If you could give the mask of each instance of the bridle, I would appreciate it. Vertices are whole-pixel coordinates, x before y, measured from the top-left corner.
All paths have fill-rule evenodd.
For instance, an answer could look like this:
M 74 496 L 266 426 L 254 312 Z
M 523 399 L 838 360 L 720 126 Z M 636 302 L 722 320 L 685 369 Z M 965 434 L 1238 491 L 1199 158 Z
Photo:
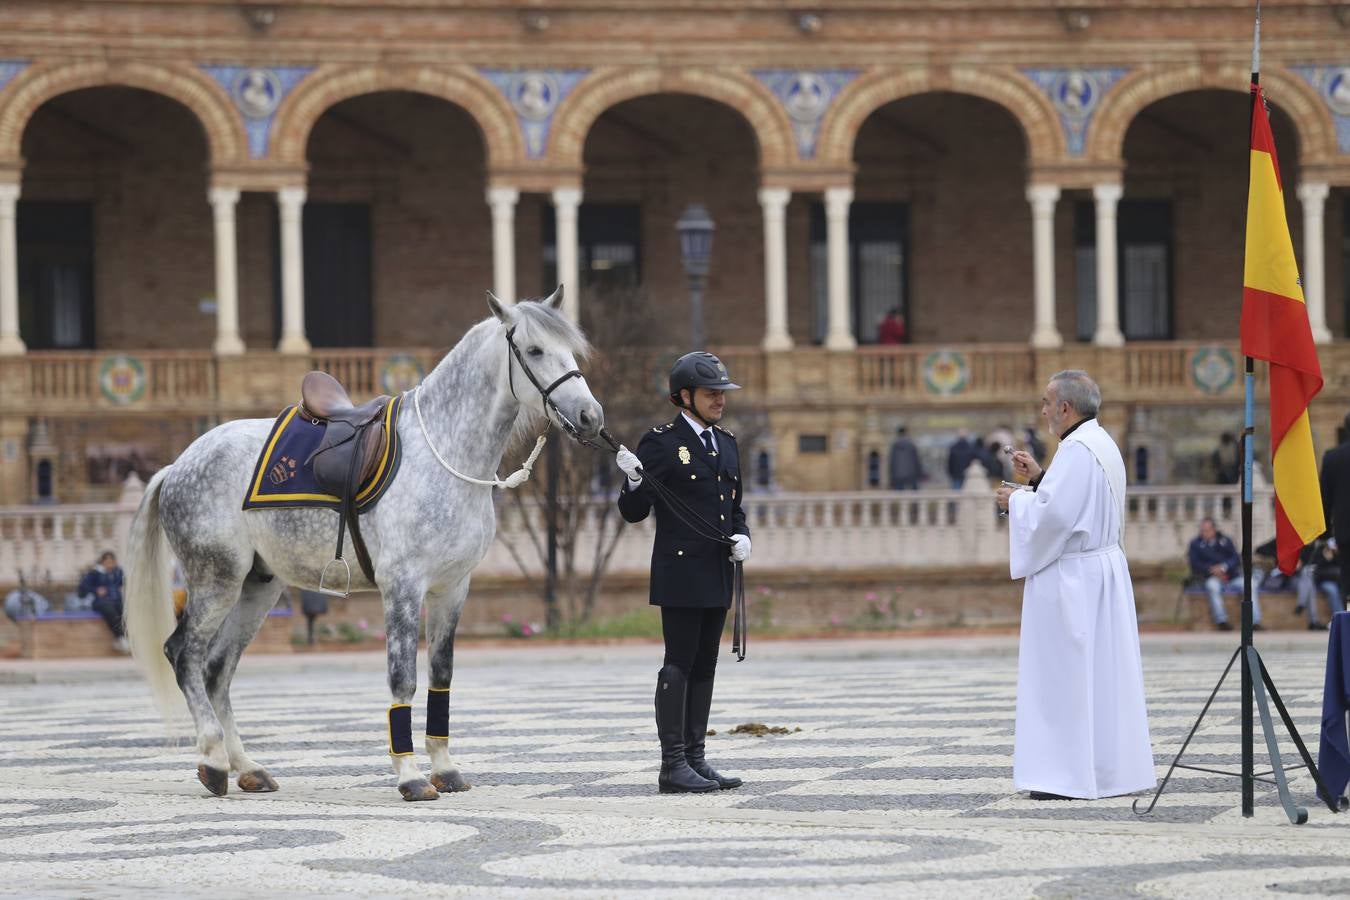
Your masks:
M 603 449 L 601 446 L 582 436 L 582 431 L 562 411 L 551 396 L 558 387 L 573 378 L 585 379 L 579 369 L 573 369 L 562 374 L 546 387 L 530 368 L 514 339 L 517 325 L 513 325 L 505 332 L 505 339 L 510 353 L 515 359 L 524 374 L 539 393 L 546 409 L 553 413 L 560 428 L 579 444 L 595 449 Z M 513 398 L 519 402 L 519 398 L 514 388 L 514 377 L 510 357 L 507 361 L 508 375 L 508 382 Z
M 556 389 L 574 377 L 585 379 L 579 369 L 572 369 L 545 386 L 529 366 L 514 339 L 516 326 L 512 325 L 505 334 L 509 354 L 513 356 L 527 378 L 539 393 L 547 409 L 552 411 L 562 429 L 580 445 L 616 453 L 621 445 L 603 426 L 599 432 L 603 445 L 583 437 L 579 428 L 564 414 L 550 396 Z M 672 515 L 701 537 L 728 547 L 734 546 L 734 542 L 716 525 L 706 519 L 669 488 L 654 478 L 645 479 L 666 504 Z M 499 488 L 515 488 L 528 479 L 546 439 L 546 434 L 538 437 L 533 451 L 521 469 L 506 479 L 478 479 L 459 472 L 446 462 L 431 442 L 420 408 L 420 386 L 414 390 L 414 404 L 424 436 L 434 456 L 443 467 L 457 477 L 470 483 Z M 733 651 L 739 660 L 744 660 L 747 643 L 747 621 L 743 564 L 738 561 L 733 565 Z M 520 402 L 514 387 L 513 366 L 507 357 L 508 382 L 513 398 Z

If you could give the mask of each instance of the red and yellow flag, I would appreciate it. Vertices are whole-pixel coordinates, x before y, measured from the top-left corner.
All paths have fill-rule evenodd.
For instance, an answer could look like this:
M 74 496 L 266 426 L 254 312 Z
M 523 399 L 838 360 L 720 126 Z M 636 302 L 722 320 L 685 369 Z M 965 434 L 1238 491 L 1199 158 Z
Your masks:
M 1244 355 L 1269 362 L 1271 441 L 1276 502 L 1276 543 L 1280 569 L 1293 573 L 1300 550 L 1326 529 L 1307 406 L 1322 388 L 1323 379 L 1311 331 L 1288 226 L 1276 150 L 1260 86 L 1254 84 L 1247 216 L 1241 342 Z

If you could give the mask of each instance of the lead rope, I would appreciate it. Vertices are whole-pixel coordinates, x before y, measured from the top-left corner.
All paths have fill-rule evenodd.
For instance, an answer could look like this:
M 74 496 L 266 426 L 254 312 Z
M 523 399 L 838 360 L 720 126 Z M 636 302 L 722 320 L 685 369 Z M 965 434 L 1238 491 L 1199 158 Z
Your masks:
M 644 483 L 650 484 L 655 492 L 667 505 L 671 513 L 698 536 L 734 548 L 735 542 L 722 533 L 718 528 L 689 506 L 686 502 L 658 480 L 644 474 Z M 733 637 L 732 648 L 739 662 L 745 659 L 748 634 L 743 565 L 743 561 L 733 561 Z M 616 454 L 620 443 L 603 427 L 599 435 Z
M 546 442 L 546 433 L 539 436 L 531 453 L 521 468 L 503 480 L 494 477 L 490 480 L 476 478 L 459 472 L 442 457 L 436 448 L 427 430 L 420 406 L 420 384 L 413 392 L 415 408 L 422 433 L 434 457 L 442 467 L 459 479 L 476 485 L 507 489 L 513 489 L 527 481 L 530 477 L 534 466 Z

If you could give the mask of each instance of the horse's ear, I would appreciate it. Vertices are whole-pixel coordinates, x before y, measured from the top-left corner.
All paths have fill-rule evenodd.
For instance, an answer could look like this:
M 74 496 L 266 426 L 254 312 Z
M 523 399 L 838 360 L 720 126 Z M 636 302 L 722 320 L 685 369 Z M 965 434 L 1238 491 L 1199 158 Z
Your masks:
M 487 303 L 492 314 L 502 322 L 509 322 L 511 317 L 508 311 L 510 304 L 497 298 L 491 290 L 486 291 Z
M 548 297 L 543 300 L 543 304 L 554 310 L 559 310 L 562 305 L 564 294 L 564 286 L 560 283 L 553 293 Z

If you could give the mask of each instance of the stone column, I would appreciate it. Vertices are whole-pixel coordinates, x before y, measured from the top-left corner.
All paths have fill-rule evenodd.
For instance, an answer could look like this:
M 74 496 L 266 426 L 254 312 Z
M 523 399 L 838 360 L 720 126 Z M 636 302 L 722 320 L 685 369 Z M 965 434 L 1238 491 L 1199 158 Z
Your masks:
M 579 321 L 580 282 L 579 277 L 579 249 L 577 225 L 578 210 L 582 200 L 582 190 L 578 187 L 562 187 L 553 189 L 552 196 L 555 209 L 556 223 L 555 233 L 558 282 L 564 285 L 563 313 L 573 321 Z
M 763 210 L 764 236 L 766 326 L 763 347 L 766 351 L 781 351 L 791 349 L 793 345 L 787 326 L 787 279 L 785 211 L 792 193 L 786 188 L 762 188 L 759 193 L 759 201 Z
M 1033 209 L 1034 312 L 1035 322 L 1030 342 L 1036 348 L 1059 348 L 1063 343 L 1056 325 L 1055 293 L 1054 210 L 1061 191 L 1054 185 L 1032 185 L 1027 188 L 1027 198 Z
M 281 237 L 282 332 L 278 348 L 279 352 L 287 354 L 307 354 L 311 348 L 305 336 L 305 308 L 303 274 L 303 246 L 302 211 L 307 194 L 303 187 L 289 187 L 278 190 Z
M 1095 241 L 1097 311 L 1096 328 L 1093 339 L 1095 345 L 1105 347 L 1120 347 L 1124 345 L 1124 338 L 1119 325 L 1117 215 L 1117 205 L 1124 191 L 1119 184 L 1107 183 L 1094 186 L 1093 192 L 1095 204 Z
M 215 271 L 217 330 L 213 351 L 218 355 L 232 355 L 244 352 L 245 347 L 239 333 L 237 284 L 236 207 L 241 193 L 237 188 L 214 187 L 209 190 L 209 200 L 213 209 L 215 246 Z
M 825 198 L 827 225 L 827 277 L 828 321 L 825 345 L 830 350 L 851 350 L 857 346 L 851 325 L 849 236 L 848 231 L 849 211 L 853 198 L 853 189 L 849 187 L 832 187 L 825 190 Z
M 1325 237 L 1324 228 L 1324 207 L 1329 191 L 1329 184 L 1319 182 L 1305 182 L 1298 187 L 1298 196 L 1303 208 L 1303 229 L 1304 253 L 1302 279 L 1307 312 L 1314 341 L 1319 344 L 1331 343 L 1332 336 L 1325 323 L 1325 290 L 1326 284 L 1324 258 Z
M 16 208 L 21 186 L 16 183 L 0 184 L 0 356 L 22 355 L 27 350 L 19 332 L 18 287 L 18 265 L 16 223 Z
M 516 301 L 515 272 L 515 223 L 514 214 L 520 191 L 513 187 L 489 187 L 487 194 L 487 201 L 491 209 L 493 242 L 493 292 L 508 303 Z

